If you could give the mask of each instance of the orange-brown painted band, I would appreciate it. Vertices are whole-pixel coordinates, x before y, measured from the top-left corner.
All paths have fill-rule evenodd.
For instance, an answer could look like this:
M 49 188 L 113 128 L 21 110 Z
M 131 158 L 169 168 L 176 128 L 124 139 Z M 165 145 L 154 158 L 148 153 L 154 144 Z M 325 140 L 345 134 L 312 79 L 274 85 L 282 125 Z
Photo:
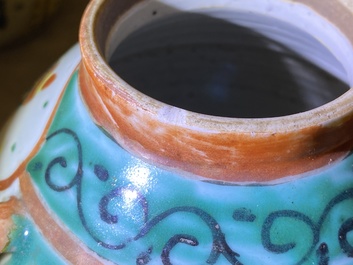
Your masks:
M 28 156 L 18 167 L 13 174 L 12 174 L 7 178 L 3 180 L 0 181 L 0 191 L 6 190 L 6 189 L 10 187 L 15 180 L 19 178 L 20 174 L 24 171 L 28 163 L 34 155 L 38 152 L 42 145 L 45 140 L 46 135 L 50 125 L 54 117 L 54 115 L 58 106 L 58 102 L 55 108 L 49 119 L 48 123 L 47 123 L 43 132 L 38 141 Z
M 90 23 L 94 22 L 93 28 L 101 28 L 108 32 L 106 24 L 100 25 L 99 14 L 88 13 L 83 19 L 81 29 L 80 40 L 82 53 L 82 61 L 79 75 L 81 94 L 88 108 L 96 123 L 107 131 L 122 147 L 152 163 L 201 176 L 209 179 L 225 181 L 247 182 L 251 181 L 262 182 L 277 180 L 284 177 L 304 173 L 325 166 L 343 158 L 353 147 L 353 111 L 346 108 L 337 111 L 335 118 L 331 119 L 329 113 L 320 113 L 328 119 L 296 128 L 293 122 L 290 130 L 279 130 L 271 132 L 268 128 L 264 131 L 259 126 L 254 134 L 250 131 L 204 130 L 199 130 L 197 125 L 183 125 L 160 119 L 158 111 L 154 112 L 146 102 L 153 102 L 145 100 L 142 104 L 134 91 L 129 94 L 129 86 L 107 70 L 107 63 L 96 59 L 104 53 L 105 41 L 99 32 L 95 33 Z M 353 21 L 353 15 L 337 1 L 291 0 L 307 5 L 342 29 L 347 38 L 353 43 L 353 27 L 348 26 L 347 21 Z M 282 126 L 286 127 L 286 121 L 284 117 Z M 331 111 L 335 111 L 333 107 L 325 109 Z
M 38 141 L 33 148 L 28 156 L 18 167 L 13 174 L 6 179 L 2 180 L 0 180 L 0 191 L 4 190 L 10 187 L 11 185 L 19 176 L 25 169 L 28 163 L 32 158 L 35 154 L 37 154 L 45 140 L 48 131 L 51 125 L 56 113 L 62 98 L 65 92 L 65 89 L 63 89 L 48 120 L 42 133 Z M 56 74 L 51 74 L 49 78 L 50 82 L 54 81 L 56 77 Z M 68 80 L 64 87 L 66 87 L 69 81 Z
M 93 252 L 88 249 L 72 234 L 61 227 L 55 219 L 55 214 L 52 214 L 42 203 L 38 196 L 27 172 L 24 172 L 20 179 L 20 183 L 24 204 L 27 210 L 34 222 L 48 242 L 71 264 L 84 265 L 88 265 L 111 264 L 111 263 L 105 260 L 104 261 Z
M 163 124 L 147 115 L 138 117 L 141 123 L 138 128 L 129 122 L 129 115 L 134 112 L 134 103 L 119 96 L 112 96 L 110 90 L 105 88 L 103 84 L 94 80 L 92 71 L 89 67 L 81 65 L 80 72 L 80 82 L 81 92 L 96 122 L 105 129 L 124 147 L 142 157 L 148 157 L 148 160 L 161 165 L 178 169 L 215 180 L 234 181 L 271 181 L 285 176 L 298 174 L 315 169 L 333 162 L 343 157 L 353 147 L 353 141 L 349 135 L 353 132 L 353 115 L 347 117 L 345 122 L 335 127 L 313 127 L 289 133 L 251 136 L 247 134 L 235 133 L 217 133 L 198 132 L 176 126 Z M 155 133 L 159 127 L 163 127 L 163 133 Z
M 11 197 L 8 201 L 0 203 L 0 219 L 5 219 L 10 218 L 13 214 L 22 212 L 22 207 L 20 202 L 19 199 L 15 198 L 16 197 Z
M 8 201 L 4 202 L 0 202 L 0 253 L 3 253 L 2 252 L 8 243 L 9 239 L 8 240 L 8 236 L 13 228 L 14 225 L 11 217 L 12 217 L 13 214 L 18 214 L 23 213 L 22 206 L 20 202 L 17 198 L 13 197 L 11 197 Z

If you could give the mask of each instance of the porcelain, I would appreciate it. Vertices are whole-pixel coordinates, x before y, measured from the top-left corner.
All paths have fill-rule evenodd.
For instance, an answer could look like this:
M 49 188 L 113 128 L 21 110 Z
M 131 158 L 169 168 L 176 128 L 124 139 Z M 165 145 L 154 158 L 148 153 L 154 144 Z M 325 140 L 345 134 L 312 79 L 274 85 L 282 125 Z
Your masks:
M 41 25 L 45 23 L 53 14 L 57 9 L 61 1 L 59 0 L 0 0 L 0 46 L 8 45 L 20 38 L 27 36 Z
M 136 1 L 92 0 L 83 16 L 80 33 L 80 43 L 67 52 L 42 78 L 3 130 L 0 163 L 0 230 L 1 264 L 290 264 L 345 265 L 353 263 L 353 174 L 352 170 L 353 122 L 353 91 L 349 89 L 353 81 L 353 35 L 349 22 L 353 20 L 352 1 L 219 0 L 187 1 L 182 0 Z M 250 86 L 250 93 L 243 89 L 234 91 L 234 83 L 239 80 Z M 264 86 L 283 79 L 285 83 L 292 82 L 283 93 L 280 85 Z M 241 109 L 229 108 L 239 95 Z M 199 92 L 205 79 L 207 94 Z M 242 64 L 230 63 L 241 58 Z

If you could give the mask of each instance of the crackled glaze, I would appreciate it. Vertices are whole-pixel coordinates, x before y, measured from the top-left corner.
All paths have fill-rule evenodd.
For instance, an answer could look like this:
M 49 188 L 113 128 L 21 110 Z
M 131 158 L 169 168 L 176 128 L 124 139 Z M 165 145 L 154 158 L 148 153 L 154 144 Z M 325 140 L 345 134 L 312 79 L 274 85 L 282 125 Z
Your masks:
M 88 23 L 93 18 L 86 14 L 81 33 L 81 56 L 78 46 L 74 47 L 55 64 L 40 80 L 7 126 L 2 140 L 0 162 L 0 265 L 33 264 L 203 264 L 270 265 L 275 264 L 318 265 L 346 265 L 352 263 L 353 251 L 352 231 L 353 227 L 353 155 L 350 151 L 352 121 L 351 90 L 324 106 L 295 115 L 266 119 L 246 119 L 214 117 L 190 112 L 158 102 L 133 89 L 124 81 L 111 72 L 99 51 L 103 47 L 101 42 L 92 53 L 88 53 L 93 38 L 86 35 L 92 33 Z M 326 46 L 339 44 L 347 54 L 335 51 L 333 57 L 338 57 L 343 67 L 337 69 L 336 76 L 344 76 L 345 82 L 350 83 L 352 49 L 349 44 L 353 37 L 344 30 L 331 32 L 321 37 L 336 36 Z M 267 10 L 268 3 L 295 16 L 314 16 L 313 11 L 302 4 L 278 0 L 264 1 L 253 0 L 258 10 Z M 310 22 L 320 22 L 322 32 L 340 25 L 316 18 Z M 156 148 L 135 135 L 142 135 L 158 145 L 162 153 L 155 155 Z M 188 2 L 178 1 L 180 10 L 189 9 L 198 1 Z M 92 1 L 87 13 L 97 9 L 105 0 Z M 247 1 L 235 1 L 233 7 L 250 8 Z M 308 154 L 303 160 L 308 164 L 295 168 L 302 161 L 297 155 Z M 307 144 L 315 148 L 315 154 L 302 148 Z M 122 11 L 128 9 L 129 3 L 120 1 Z M 312 1 L 299 1 L 309 5 L 318 5 Z M 157 6 L 147 6 L 148 14 Z M 163 1 L 174 7 L 174 1 Z M 114 40 L 118 35 L 111 34 L 109 39 Z M 280 149 L 291 144 L 291 149 Z M 323 6 L 330 6 L 330 2 L 324 2 Z M 213 152 L 219 149 L 218 158 Z

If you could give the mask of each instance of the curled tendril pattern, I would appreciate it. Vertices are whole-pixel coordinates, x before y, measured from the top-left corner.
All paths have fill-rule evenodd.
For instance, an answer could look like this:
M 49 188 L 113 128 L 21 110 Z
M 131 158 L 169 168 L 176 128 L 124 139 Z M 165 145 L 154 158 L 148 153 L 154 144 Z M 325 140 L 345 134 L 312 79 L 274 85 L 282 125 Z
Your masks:
M 344 191 L 331 200 L 325 208 L 319 219 L 319 222 L 315 222 L 306 215 L 296 211 L 284 210 L 270 213 L 268 217 L 266 218 L 262 228 L 262 243 L 267 250 L 274 253 L 284 253 L 294 248 L 297 245 L 293 242 L 281 245 L 273 244 L 271 238 L 270 232 L 273 225 L 276 220 L 284 217 L 291 218 L 298 221 L 304 222 L 310 229 L 313 235 L 313 240 L 310 248 L 301 260 L 295 264 L 300 265 L 307 261 L 309 257 L 319 243 L 320 239 L 320 232 L 322 229 L 324 223 L 328 216 L 330 211 L 337 205 L 342 202 L 349 199 L 353 199 L 353 188 Z M 350 218 L 341 225 L 338 234 L 338 238 L 342 251 L 350 257 L 353 257 L 353 246 L 347 241 L 347 234 L 351 231 L 353 231 L 353 218 Z M 321 243 L 316 253 L 318 257 L 319 261 L 318 265 L 324 265 L 328 264 L 328 257 L 327 257 L 329 249 L 326 243 Z
M 237 259 L 241 256 L 231 249 L 222 230 L 220 225 L 215 218 L 202 209 L 197 207 L 185 206 L 173 207 L 163 212 L 152 218 L 147 217 L 149 212 L 147 199 L 140 193 L 132 187 L 119 187 L 112 190 L 107 194 L 101 198 L 98 206 L 101 220 L 108 224 L 115 224 L 119 222 L 119 217 L 109 212 L 108 205 L 113 199 L 121 197 L 124 192 L 128 190 L 138 195 L 134 198 L 143 211 L 143 225 L 140 227 L 135 236 L 126 239 L 118 244 L 110 244 L 99 238 L 93 231 L 87 221 L 83 210 L 82 201 L 82 182 L 84 174 L 82 148 L 80 140 L 76 133 L 69 129 L 62 129 L 53 133 L 47 137 L 47 141 L 60 134 L 65 134 L 71 137 L 75 142 L 78 156 L 78 160 L 76 172 L 71 181 L 66 185 L 56 185 L 52 179 L 51 173 L 54 166 L 67 167 L 67 162 L 65 158 L 60 156 L 52 160 L 48 165 L 45 171 L 45 180 L 48 186 L 53 190 L 57 192 L 63 192 L 70 189 L 76 189 L 78 215 L 83 226 L 92 238 L 102 247 L 113 250 L 119 250 L 124 248 L 130 243 L 138 240 L 144 237 L 163 220 L 177 213 L 189 213 L 196 216 L 206 224 L 212 237 L 212 246 L 206 264 L 215 264 L 219 259 L 222 254 L 229 264 L 238 265 L 244 264 Z M 273 239 L 271 233 L 274 223 L 284 218 L 289 218 L 293 220 L 301 222 L 307 226 L 312 233 L 312 241 L 310 247 L 304 255 L 295 265 L 301 265 L 308 261 L 309 257 L 316 251 L 317 261 L 317 265 L 329 265 L 329 246 L 324 242 L 320 242 L 320 233 L 324 223 L 332 209 L 337 205 L 342 202 L 353 198 L 353 188 L 344 191 L 331 200 L 325 208 L 318 221 L 316 222 L 306 215 L 300 212 L 291 210 L 282 210 L 269 213 L 263 223 L 261 231 L 261 238 L 263 247 L 269 252 L 276 254 L 286 253 L 296 247 L 296 242 L 289 242 L 285 244 L 279 244 L 273 243 Z M 174 234 L 165 244 L 162 253 L 160 253 L 161 262 L 166 265 L 171 265 L 170 253 L 177 244 L 185 244 L 194 247 L 198 246 L 199 243 L 196 237 L 188 234 Z M 353 258 L 353 247 L 349 242 L 347 238 L 348 233 L 353 231 L 353 217 L 344 222 L 338 230 L 337 237 L 342 251 L 349 257 Z M 233 217 L 236 221 L 253 222 L 257 217 L 245 208 L 241 208 L 234 211 Z M 95 165 L 93 173 L 97 176 L 100 181 L 104 182 L 109 179 L 109 172 L 103 165 Z M 154 248 L 150 247 L 148 252 L 140 254 L 136 259 L 136 264 L 148 264 L 151 260 L 149 256 Z
M 96 235 L 90 227 L 84 214 L 82 203 L 82 190 L 83 168 L 82 147 L 79 139 L 76 133 L 69 129 L 61 129 L 47 137 L 47 141 L 60 134 L 65 134 L 71 136 L 75 143 L 78 155 L 78 163 L 76 173 L 72 180 L 68 185 L 60 186 L 55 184 L 51 178 L 51 171 L 54 166 L 59 165 L 64 168 L 66 167 L 66 159 L 60 156 L 50 162 L 45 172 L 45 179 L 48 186 L 55 191 L 62 192 L 75 187 L 77 196 L 77 207 L 80 220 L 84 228 L 99 245 L 105 248 L 113 250 L 117 250 L 125 248 L 130 242 L 135 241 L 147 235 L 158 223 L 172 215 L 179 212 L 185 212 L 193 214 L 197 216 L 206 223 L 212 235 L 213 241 L 212 248 L 206 264 L 215 264 L 222 254 L 229 262 L 229 264 L 242 265 L 236 258 L 240 256 L 230 248 L 226 241 L 220 226 L 214 218 L 201 209 L 194 207 L 176 207 L 168 210 L 149 220 L 148 219 L 148 204 L 146 198 L 136 190 L 132 190 L 138 194 L 136 200 L 142 206 L 144 217 L 144 224 L 135 237 L 126 239 L 125 241 L 115 245 L 105 242 Z M 101 220 L 109 224 L 113 224 L 118 222 L 118 216 L 109 213 L 108 209 L 108 205 L 111 200 L 120 196 L 128 189 L 133 189 L 130 187 L 119 187 L 111 191 L 100 200 L 99 207 L 100 216 Z M 198 242 L 195 237 L 188 235 L 178 235 L 173 236 L 166 244 L 161 254 L 161 260 L 163 264 L 172 264 L 169 257 L 171 251 L 178 243 L 182 243 L 192 246 L 197 246 Z M 102 166 L 95 165 L 94 174 L 102 181 L 106 181 L 109 177 L 108 171 Z

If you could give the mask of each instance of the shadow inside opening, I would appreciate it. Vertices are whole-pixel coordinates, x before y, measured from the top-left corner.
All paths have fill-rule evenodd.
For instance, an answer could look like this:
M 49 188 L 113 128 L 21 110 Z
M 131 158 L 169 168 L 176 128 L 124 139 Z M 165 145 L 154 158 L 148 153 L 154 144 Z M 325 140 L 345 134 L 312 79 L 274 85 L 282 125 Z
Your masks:
M 265 16 L 238 14 L 239 20 L 248 20 L 253 27 L 246 27 L 206 15 L 193 13 L 180 13 L 150 23 L 132 33 L 119 44 L 109 61 L 111 68 L 123 79 L 133 87 L 153 98 L 165 103 L 194 112 L 216 116 L 246 118 L 256 118 L 275 117 L 293 114 L 309 110 L 328 103 L 346 92 L 350 88 L 346 83 L 298 53 L 284 43 L 272 39 L 260 30 L 266 27 L 270 34 L 280 34 L 281 38 L 308 53 L 311 49 L 320 51 L 320 59 L 330 65 L 341 65 L 324 46 L 306 33 L 291 32 L 292 26 Z

